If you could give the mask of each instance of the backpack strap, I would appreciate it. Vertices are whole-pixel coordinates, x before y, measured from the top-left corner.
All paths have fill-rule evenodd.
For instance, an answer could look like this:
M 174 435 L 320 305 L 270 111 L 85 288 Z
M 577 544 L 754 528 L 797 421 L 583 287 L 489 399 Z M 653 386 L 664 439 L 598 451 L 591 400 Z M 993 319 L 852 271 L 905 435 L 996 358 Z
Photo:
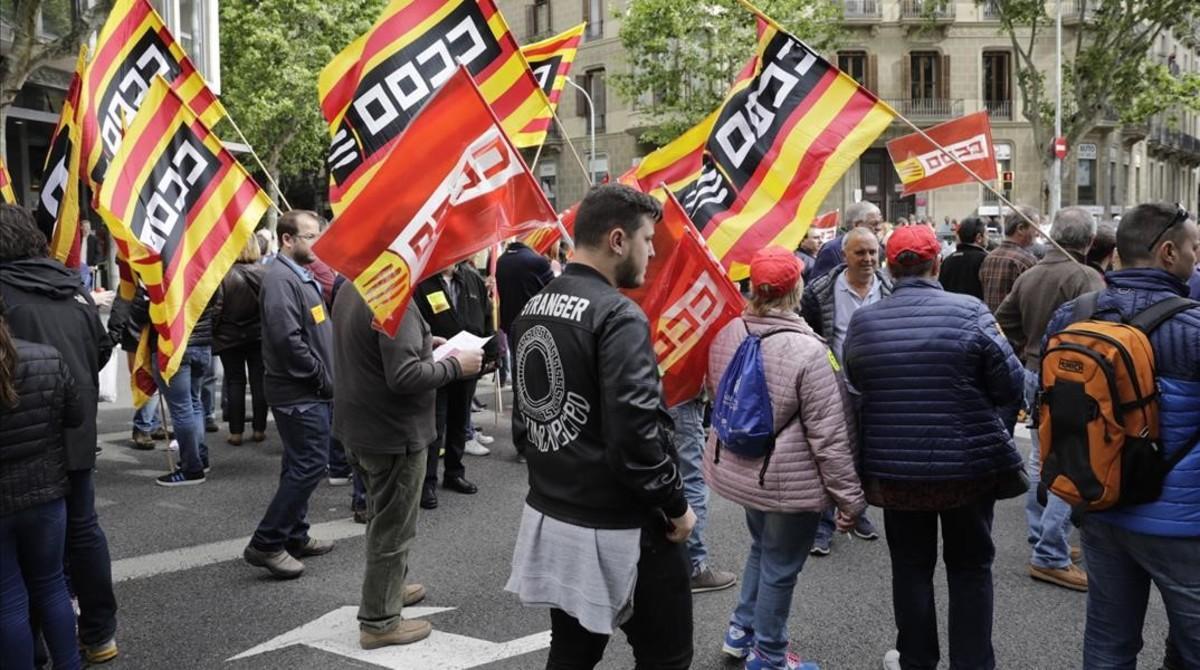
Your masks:
M 1157 303 L 1136 314 L 1130 319 L 1129 324 L 1137 328 L 1148 336 L 1164 323 L 1180 313 L 1195 307 L 1200 307 L 1200 302 L 1177 296 L 1173 296 Z

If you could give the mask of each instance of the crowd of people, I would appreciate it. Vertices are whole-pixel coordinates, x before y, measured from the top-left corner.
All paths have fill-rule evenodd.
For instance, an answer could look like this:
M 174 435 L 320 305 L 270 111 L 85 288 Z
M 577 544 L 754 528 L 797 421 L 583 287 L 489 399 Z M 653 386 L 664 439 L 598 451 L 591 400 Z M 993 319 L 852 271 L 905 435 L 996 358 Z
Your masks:
M 1140 503 L 1089 512 L 1048 490 L 1036 424 L 1028 459 L 1016 449 L 1015 426 L 1049 412 L 1041 367 L 1047 341 L 1083 318 L 1125 323 L 1172 296 L 1200 297 L 1200 236 L 1195 219 L 1178 207 L 1147 203 L 1128 210 L 1117 225 L 1099 224 L 1079 207 L 1060 210 L 1043 234 L 1039 213 L 1026 207 L 1005 216 L 1002 244 L 989 244 L 988 221 L 972 216 L 951 222 L 958 244 L 946 249 L 932 219 L 890 224 L 866 201 L 848 207 L 839 236 L 824 244 L 810 233 L 797 250 L 765 247 L 750 262 L 745 313 L 714 335 L 701 395 L 667 409 L 648 319 L 622 291 L 642 285 L 662 210 L 656 199 L 614 183 L 593 188 L 577 209 L 572 255 L 565 267 L 517 241 L 481 267 L 465 260 L 418 283 L 395 336 L 378 329 L 365 299 L 312 253 L 325 221 L 315 212 L 292 210 L 248 243 L 193 327 L 177 372 L 165 380 L 150 356 L 157 395 L 131 417 L 135 449 L 170 440 L 178 462 L 156 482 L 167 488 L 204 484 L 214 466 L 206 442 L 221 408 L 232 447 L 266 440 L 269 412 L 284 447 L 279 484 L 242 557 L 280 580 L 301 577 L 306 560 L 333 551 L 334 543 L 308 534 L 307 503 L 320 482 L 350 486 L 355 520 L 366 523 L 365 568 L 358 618 L 363 649 L 415 643 L 432 633 L 429 621 L 403 618 L 402 609 L 425 598 L 425 587 L 407 578 L 419 510 L 436 510 L 440 489 L 470 496 L 465 455 L 486 456 L 490 440 L 472 422 L 477 381 L 493 370 L 512 391 L 512 438 L 530 479 L 506 588 L 528 606 L 549 609 L 552 635 L 547 668 L 595 667 L 617 628 L 626 633 L 639 668 L 688 668 L 693 662 L 692 595 L 741 585 L 725 637 L 711 642 L 750 669 L 815 669 L 787 634 L 793 592 L 807 559 L 831 556 L 839 533 L 886 542 L 891 561 L 896 647 L 881 660 L 885 670 L 936 668 L 941 658 L 933 582 L 940 535 L 949 588 L 950 667 L 993 669 L 992 527 L 996 500 L 1025 497 L 1030 578 L 1087 594 L 1083 668 L 1136 668 L 1150 585 L 1158 587 L 1170 622 L 1165 669 L 1200 668 L 1200 449 L 1200 304 L 1186 305 L 1149 330 L 1158 417 L 1152 436 L 1167 462 L 1159 495 Z M 116 658 L 117 608 L 106 539 L 94 509 L 98 373 L 119 346 L 129 367 L 158 346 L 146 291 L 112 304 L 107 325 L 80 274 L 47 257 L 47 241 L 23 208 L 0 208 L 0 654 L 4 667 L 32 667 L 41 643 L 56 669 Z M 749 554 L 739 573 L 717 569 L 705 537 L 710 490 L 744 509 Z M 463 330 L 488 344 L 433 353 Z M 1049 238 L 1041 258 L 1029 251 L 1041 235 Z M 882 532 L 867 514 L 868 504 L 881 510 Z

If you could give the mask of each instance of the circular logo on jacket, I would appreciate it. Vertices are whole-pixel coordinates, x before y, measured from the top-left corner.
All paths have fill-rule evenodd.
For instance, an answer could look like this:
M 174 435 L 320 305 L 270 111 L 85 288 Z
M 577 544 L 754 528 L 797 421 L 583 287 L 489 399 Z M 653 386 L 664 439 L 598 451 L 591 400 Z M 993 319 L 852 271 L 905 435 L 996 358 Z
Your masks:
M 516 390 L 520 398 L 520 411 L 532 419 L 545 423 L 551 422 L 560 414 L 566 394 L 565 378 L 561 358 L 552 334 L 545 326 L 537 325 L 524 332 L 518 344 L 515 363 L 516 381 Z

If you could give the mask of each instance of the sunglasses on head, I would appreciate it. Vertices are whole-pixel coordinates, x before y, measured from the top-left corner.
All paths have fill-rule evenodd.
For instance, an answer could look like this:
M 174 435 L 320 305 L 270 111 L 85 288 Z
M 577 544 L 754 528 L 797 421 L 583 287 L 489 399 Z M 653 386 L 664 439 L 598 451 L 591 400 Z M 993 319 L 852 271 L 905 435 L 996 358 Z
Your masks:
M 1190 216 L 1189 212 L 1177 203 L 1177 212 L 1171 221 L 1163 228 L 1159 232 L 1148 246 L 1146 250 L 1152 252 L 1155 247 L 1164 235 L 1175 226 L 1188 220 Z

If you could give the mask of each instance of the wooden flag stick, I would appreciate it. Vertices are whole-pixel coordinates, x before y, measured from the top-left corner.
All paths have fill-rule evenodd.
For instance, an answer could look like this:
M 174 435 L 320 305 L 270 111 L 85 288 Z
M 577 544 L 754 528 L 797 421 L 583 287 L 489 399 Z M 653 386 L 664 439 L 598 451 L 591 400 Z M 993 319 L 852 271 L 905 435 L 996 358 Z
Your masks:
M 227 113 L 225 118 L 228 120 L 241 140 L 248 148 L 250 153 L 268 181 L 273 187 L 286 208 L 290 210 L 292 209 L 280 187 L 264 164 L 251 144 L 234 120 L 231 115 Z M 272 199 L 271 204 L 280 214 L 284 213 Z
M 166 455 L 169 472 L 174 472 L 176 466 L 171 453 L 170 444 L 172 432 L 168 423 L 168 417 L 165 408 L 165 404 L 162 391 L 160 388 L 157 393 L 158 399 L 158 407 L 160 415 L 160 419 L 164 432 L 166 432 L 168 444 L 166 451 Z
M 590 170 L 584 163 L 569 137 L 565 126 L 557 114 L 556 110 L 552 110 L 552 115 L 560 130 L 564 141 L 570 150 L 584 174 L 589 187 L 594 185 L 593 176 Z
M 529 167 L 530 173 L 533 173 L 540 159 L 545 143 L 544 139 L 543 141 L 538 147 L 532 162 Z

